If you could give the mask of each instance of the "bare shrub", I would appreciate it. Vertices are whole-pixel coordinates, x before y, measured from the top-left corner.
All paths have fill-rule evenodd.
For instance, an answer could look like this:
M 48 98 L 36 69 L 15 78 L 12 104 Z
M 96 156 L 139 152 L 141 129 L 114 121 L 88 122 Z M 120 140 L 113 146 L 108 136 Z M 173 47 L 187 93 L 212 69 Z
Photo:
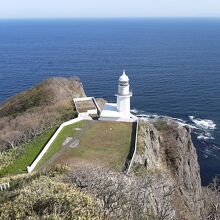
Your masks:
M 206 219 L 211 220 L 220 220 L 220 182 L 218 178 L 216 177 L 215 177 L 212 182 L 213 183 L 210 183 L 208 187 L 203 188 L 203 194 L 205 205 Z
M 0 219 L 66 219 L 95 219 L 100 219 L 100 215 L 98 205 L 87 193 L 83 192 L 79 192 L 72 184 L 66 183 L 56 177 L 52 178 L 44 175 L 40 176 L 37 175 L 28 181 L 27 180 L 23 182 L 22 186 L 14 190 L 8 198 L 0 206 Z
M 0 151 L 18 146 L 18 145 L 26 143 L 49 128 L 57 126 L 64 121 L 75 117 L 76 114 L 73 109 L 72 97 L 80 97 L 85 95 L 79 79 L 53 78 L 43 82 L 43 83 L 25 92 L 19 94 L 13 97 L 1 105 L 0 106 Z
M 101 204 L 104 213 L 103 216 L 104 219 L 152 219 L 163 220 L 174 219 L 175 213 L 171 204 L 172 195 L 175 190 L 174 186 L 165 181 L 161 181 L 161 178 L 152 175 L 145 178 L 128 176 L 121 173 L 115 173 L 111 171 L 99 168 L 82 168 L 84 169 L 79 169 L 72 172 L 69 177 L 74 184 L 82 190 L 90 192 Z

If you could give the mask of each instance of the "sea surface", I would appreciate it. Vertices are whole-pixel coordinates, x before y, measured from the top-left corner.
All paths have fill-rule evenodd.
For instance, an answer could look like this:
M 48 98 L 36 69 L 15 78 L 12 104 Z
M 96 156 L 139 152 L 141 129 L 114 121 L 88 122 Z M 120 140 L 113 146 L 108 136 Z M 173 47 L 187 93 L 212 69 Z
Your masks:
M 0 102 L 4 101 L 9 97 L 29 88 L 49 77 L 58 76 L 79 76 L 83 82 L 85 91 L 88 96 L 102 97 L 110 102 L 115 101 L 114 95 L 117 89 L 117 81 L 124 68 L 127 72 L 133 92 L 132 103 L 132 111 L 136 114 L 145 117 L 154 117 L 167 116 L 175 118 L 182 124 L 188 124 L 193 130 L 193 140 L 197 150 L 201 169 L 202 183 L 207 184 L 215 175 L 220 174 L 220 19 L 111 19 L 95 20 L 77 19 L 70 20 L 0 20 Z

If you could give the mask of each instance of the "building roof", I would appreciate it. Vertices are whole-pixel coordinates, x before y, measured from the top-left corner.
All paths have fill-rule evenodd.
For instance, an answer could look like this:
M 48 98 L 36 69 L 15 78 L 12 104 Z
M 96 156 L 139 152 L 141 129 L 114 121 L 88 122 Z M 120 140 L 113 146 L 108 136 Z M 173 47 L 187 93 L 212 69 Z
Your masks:
M 123 70 L 123 74 L 119 77 L 119 81 L 125 82 L 130 80 L 129 79 L 125 72 L 125 70 Z
M 116 121 L 133 122 L 137 120 L 137 117 L 131 114 L 130 113 L 130 118 L 124 118 L 122 113 L 120 113 L 117 109 L 117 104 L 115 103 L 106 103 L 104 107 L 104 108 L 101 113 L 100 118 L 99 120 L 103 120 Z
M 104 108 L 101 113 L 101 117 L 114 118 L 119 118 L 121 117 L 121 113 L 119 112 L 118 112 L 117 108 L 117 104 L 115 103 L 106 103 L 104 107 Z

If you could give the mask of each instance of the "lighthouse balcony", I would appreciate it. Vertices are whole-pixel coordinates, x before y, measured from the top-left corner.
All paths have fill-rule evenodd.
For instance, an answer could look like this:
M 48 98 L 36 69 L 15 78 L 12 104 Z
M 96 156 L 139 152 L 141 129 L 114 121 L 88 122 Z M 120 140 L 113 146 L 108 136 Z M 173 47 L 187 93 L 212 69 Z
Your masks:
M 124 94 L 120 94 L 118 93 L 114 95 L 116 96 L 120 96 L 127 97 L 131 97 L 133 95 L 132 91 L 129 91 L 129 93 Z
M 129 85 L 129 82 L 119 82 L 119 84 L 120 86 L 125 87 Z

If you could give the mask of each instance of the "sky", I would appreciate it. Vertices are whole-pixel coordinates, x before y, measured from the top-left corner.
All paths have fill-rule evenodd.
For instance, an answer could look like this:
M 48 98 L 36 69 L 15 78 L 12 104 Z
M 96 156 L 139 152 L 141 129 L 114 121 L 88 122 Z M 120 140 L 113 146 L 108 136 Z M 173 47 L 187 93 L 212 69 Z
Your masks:
M 220 0 L 0 0 L 0 19 L 33 18 L 93 18 L 136 17 L 220 17 Z

